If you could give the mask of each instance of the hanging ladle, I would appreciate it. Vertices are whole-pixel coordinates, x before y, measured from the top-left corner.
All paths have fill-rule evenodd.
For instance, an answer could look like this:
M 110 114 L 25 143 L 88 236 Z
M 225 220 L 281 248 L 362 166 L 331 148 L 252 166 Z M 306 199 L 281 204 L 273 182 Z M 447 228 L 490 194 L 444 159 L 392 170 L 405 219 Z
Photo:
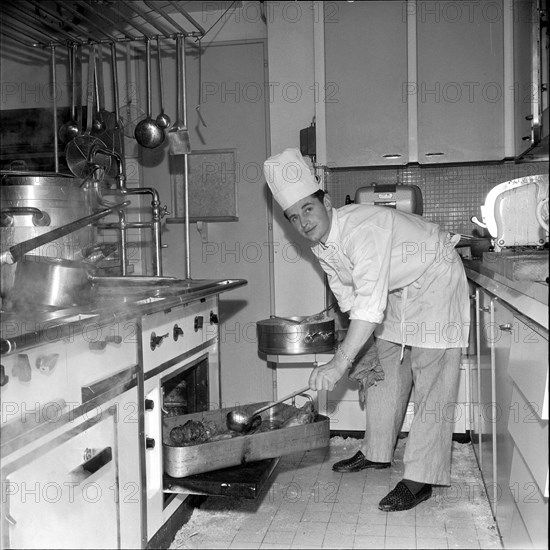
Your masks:
M 164 111 L 164 104 L 163 81 L 163 76 L 161 55 L 160 40 L 159 36 L 157 34 L 157 48 L 158 70 L 159 85 L 160 105 L 161 112 L 156 118 L 156 122 L 160 128 L 165 129 L 169 127 L 171 122 L 170 118 Z
M 146 46 L 146 66 L 147 100 L 147 117 L 136 125 L 134 134 L 135 138 L 140 145 L 147 148 L 155 148 L 162 144 L 165 138 L 165 134 L 164 131 L 152 117 L 151 110 L 151 76 L 150 47 L 150 42 L 147 38 L 145 42 Z
M 226 419 L 227 426 L 229 430 L 241 433 L 245 433 L 254 428 L 257 428 L 261 423 L 260 413 L 266 411 L 274 406 L 309 390 L 309 386 L 306 386 L 276 401 L 262 407 L 250 414 L 248 414 L 242 410 L 233 410 L 228 413 Z
M 76 118 L 75 96 L 76 94 L 76 59 L 77 45 L 73 43 L 70 47 L 71 51 L 70 54 L 70 66 L 71 94 L 71 105 L 70 120 L 63 124 L 59 130 L 59 138 L 64 145 L 80 134 L 80 128 Z

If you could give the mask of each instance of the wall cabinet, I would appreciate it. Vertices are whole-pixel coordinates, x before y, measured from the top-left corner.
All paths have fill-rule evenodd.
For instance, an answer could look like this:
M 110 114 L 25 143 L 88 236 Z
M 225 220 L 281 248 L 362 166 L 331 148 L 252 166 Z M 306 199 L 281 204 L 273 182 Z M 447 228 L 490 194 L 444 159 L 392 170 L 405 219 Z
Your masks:
M 406 2 L 369 1 L 350 3 L 341 2 L 331 3 L 335 10 L 325 7 L 325 102 L 327 137 L 327 162 L 330 167 L 400 164 L 408 163 L 407 97 L 403 95 L 406 91 L 407 75 L 407 33 Z
M 482 3 L 462 3 L 451 1 L 417 1 L 416 6 L 417 52 L 417 71 L 416 94 L 410 99 L 416 99 L 418 114 L 418 163 L 438 163 L 501 160 L 504 155 L 504 137 L 503 2 L 491 2 L 490 6 Z
M 547 0 L 516 0 L 512 3 L 513 23 L 513 80 L 510 85 L 513 90 L 514 154 L 527 159 L 539 157 L 544 150 L 548 159 L 549 106 L 548 97 L 548 50 L 550 42 L 548 28 Z
M 374 2 L 339 3 L 331 21 L 331 13 L 325 9 L 325 51 L 327 162 L 329 166 L 355 166 L 405 164 L 410 162 L 435 163 L 499 160 L 504 158 L 504 134 L 503 1 L 491 2 L 490 7 L 480 3 L 464 4 L 450 1 Z

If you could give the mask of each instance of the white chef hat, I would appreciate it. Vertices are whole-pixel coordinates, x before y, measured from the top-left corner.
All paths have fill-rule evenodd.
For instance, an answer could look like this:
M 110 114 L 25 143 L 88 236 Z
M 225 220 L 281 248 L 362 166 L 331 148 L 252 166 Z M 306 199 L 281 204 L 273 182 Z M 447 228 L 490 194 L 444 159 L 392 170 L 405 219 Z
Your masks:
M 288 148 L 281 153 L 268 158 L 264 163 L 264 175 L 274 197 L 284 211 L 300 200 L 321 189 L 314 175 L 297 148 Z

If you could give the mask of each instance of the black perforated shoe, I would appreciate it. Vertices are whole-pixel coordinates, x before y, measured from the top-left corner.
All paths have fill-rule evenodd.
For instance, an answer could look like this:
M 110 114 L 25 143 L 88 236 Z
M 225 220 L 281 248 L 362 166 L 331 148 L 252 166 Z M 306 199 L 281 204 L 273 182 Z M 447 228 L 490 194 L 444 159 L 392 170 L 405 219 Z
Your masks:
M 415 495 L 401 480 L 393 490 L 380 501 L 378 506 L 380 510 L 388 512 L 409 510 L 420 503 L 428 499 L 432 496 L 432 486 L 429 484 L 425 484 Z
M 367 459 L 361 451 L 358 451 L 352 458 L 343 460 L 336 463 L 332 466 L 333 471 L 343 473 L 360 471 L 367 468 L 380 469 L 391 467 L 391 462 L 373 462 Z

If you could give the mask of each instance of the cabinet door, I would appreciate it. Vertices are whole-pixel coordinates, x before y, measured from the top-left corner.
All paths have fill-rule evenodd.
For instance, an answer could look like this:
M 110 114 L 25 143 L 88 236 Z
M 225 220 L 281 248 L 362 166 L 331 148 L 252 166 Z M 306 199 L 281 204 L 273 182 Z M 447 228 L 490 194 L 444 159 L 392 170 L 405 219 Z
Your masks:
M 3 485 L 9 494 L 4 514 L 9 524 L 9 548 L 120 548 L 120 539 L 118 529 L 119 513 L 118 498 L 118 473 L 115 410 L 103 411 L 91 420 L 82 423 L 58 438 L 11 465 Z
M 532 103 L 536 91 L 533 76 L 533 59 L 532 42 L 533 22 L 536 15 L 536 0 L 513 0 L 513 32 L 514 72 L 513 86 L 514 98 L 514 130 L 515 152 L 516 156 L 521 154 L 532 145 L 531 129 L 533 113 Z
M 416 5 L 417 35 L 417 81 L 418 135 L 418 162 L 423 163 L 439 163 L 499 160 L 504 158 L 504 125 L 503 14 L 504 6 L 502 0 L 495 2 L 418 1 Z
M 354 166 L 404 164 L 408 162 L 407 85 L 407 2 L 368 1 L 351 3 L 343 2 L 329 3 L 334 9 L 325 8 L 325 59 L 327 156 L 328 166 Z
M 518 329 L 514 326 L 514 319 L 512 311 L 505 306 L 500 300 L 494 299 L 495 338 L 493 344 L 495 360 L 495 401 L 497 405 L 497 411 L 495 423 L 497 468 L 496 477 L 496 517 L 502 538 L 508 534 L 512 520 L 513 511 L 515 507 L 510 489 L 510 476 L 514 444 L 508 429 L 508 424 L 511 411 L 512 389 L 512 380 L 509 374 L 509 366 L 510 352 Z
M 478 295 L 479 323 L 478 327 L 479 333 L 478 360 L 480 389 L 480 411 L 479 420 L 481 467 L 484 482 L 486 486 L 488 497 L 493 508 L 495 503 L 495 480 L 496 471 L 495 438 L 496 434 L 494 428 L 497 411 L 494 394 L 495 374 L 495 365 L 492 344 L 494 340 L 494 317 L 493 300 L 485 291 L 479 290 Z

